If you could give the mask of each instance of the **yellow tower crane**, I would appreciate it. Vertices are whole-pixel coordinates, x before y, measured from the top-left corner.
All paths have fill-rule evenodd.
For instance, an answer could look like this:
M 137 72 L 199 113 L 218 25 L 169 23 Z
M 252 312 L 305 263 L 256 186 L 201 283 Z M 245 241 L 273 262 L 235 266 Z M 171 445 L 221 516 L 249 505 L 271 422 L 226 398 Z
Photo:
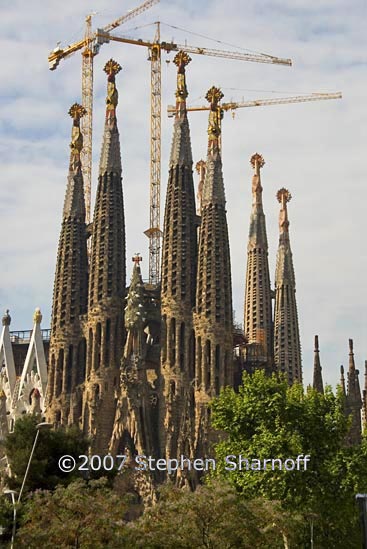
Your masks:
M 82 154 L 82 165 L 86 210 L 86 221 L 88 224 L 91 220 L 91 193 L 92 171 L 92 143 L 93 121 L 93 59 L 98 54 L 101 43 L 96 43 L 96 32 L 92 32 L 92 18 L 93 14 L 86 16 L 86 23 L 85 34 L 83 39 L 62 49 L 59 45 L 48 55 L 49 70 L 55 70 L 59 64 L 60 60 L 65 59 L 77 51 L 82 50 L 82 105 L 86 109 L 86 113 L 81 122 L 81 126 L 84 142 Z M 144 3 L 99 30 L 107 33 L 142 13 L 160 1 L 161 0 L 146 0 Z
M 230 111 L 233 113 L 238 108 L 262 106 L 266 106 L 314 101 L 337 99 L 342 99 L 342 92 L 334 92 L 332 93 L 314 93 L 307 95 L 302 95 L 290 97 L 265 99 L 258 99 L 240 102 L 229 102 L 220 104 L 220 111 Z M 210 110 L 210 106 L 202 105 L 204 106 L 188 106 L 186 111 L 206 111 Z M 168 117 L 173 117 L 176 110 L 175 106 L 169 105 L 167 108 Z
M 91 16 L 87 17 L 86 33 L 84 39 L 64 49 L 56 48 L 49 56 L 49 66 L 52 71 L 56 68 L 60 60 L 83 48 L 83 69 L 82 74 L 83 102 L 89 113 L 89 118 L 85 117 L 83 131 L 86 137 L 85 144 L 84 170 L 87 217 L 88 223 L 90 219 L 90 204 L 92 153 L 92 118 L 93 96 L 93 58 L 98 52 L 101 45 L 113 41 L 147 47 L 149 51 L 149 59 L 151 63 L 151 88 L 150 179 L 150 219 L 149 228 L 145 233 L 149 239 L 149 282 L 153 287 L 159 283 L 160 275 L 160 252 L 161 244 L 160 213 L 161 152 L 161 54 L 162 50 L 167 52 L 183 50 L 190 53 L 244 61 L 291 66 L 291 60 L 260 53 L 256 54 L 228 51 L 179 44 L 161 41 L 160 34 L 160 22 L 156 23 L 156 35 L 152 41 L 112 35 L 110 31 L 135 16 L 149 8 L 160 0 L 147 0 L 143 4 L 104 28 L 91 32 Z

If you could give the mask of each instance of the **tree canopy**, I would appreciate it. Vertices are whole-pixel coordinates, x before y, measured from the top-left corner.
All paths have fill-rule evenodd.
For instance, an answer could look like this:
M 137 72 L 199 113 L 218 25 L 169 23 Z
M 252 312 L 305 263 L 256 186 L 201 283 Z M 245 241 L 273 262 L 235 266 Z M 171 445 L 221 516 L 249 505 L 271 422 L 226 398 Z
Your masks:
M 59 459 L 64 455 L 76 456 L 87 453 L 88 441 L 77 427 L 72 428 L 40 431 L 25 486 L 25 491 L 39 489 L 53 489 L 59 484 L 65 485 L 81 476 L 77 470 L 72 473 L 63 473 L 58 466 Z M 10 465 L 11 477 L 6 479 L 8 486 L 12 489 L 19 491 L 26 469 L 36 433 L 36 426 L 40 420 L 38 416 L 26 415 L 15 422 L 14 431 L 6 437 L 4 448 Z
M 345 442 L 349 422 L 344 413 L 344 400 L 341 392 L 334 395 L 330 387 L 326 387 L 324 395 L 312 389 L 304 391 L 301 385 L 288 386 L 286 380 L 276 375 L 269 377 L 261 370 L 250 376 L 244 373 L 242 385 L 237 393 L 231 388 L 224 389 L 219 397 L 212 402 L 212 425 L 226 434 L 216 446 L 217 468 L 214 473 L 223 476 L 233 484 L 245 498 L 263 497 L 281 502 L 283 508 L 303 514 L 305 524 L 312 520 L 315 528 L 315 542 L 318 547 L 355 548 L 360 546 L 360 528 L 355 496 L 359 491 L 367 492 L 367 440 L 363 440 L 361 445 L 346 447 Z M 286 470 L 275 465 L 273 471 L 271 465 L 262 470 L 243 469 L 229 470 L 225 460 L 228 455 L 239 456 L 251 460 L 280 459 L 284 465 L 285 459 L 310 455 L 306 470 Z

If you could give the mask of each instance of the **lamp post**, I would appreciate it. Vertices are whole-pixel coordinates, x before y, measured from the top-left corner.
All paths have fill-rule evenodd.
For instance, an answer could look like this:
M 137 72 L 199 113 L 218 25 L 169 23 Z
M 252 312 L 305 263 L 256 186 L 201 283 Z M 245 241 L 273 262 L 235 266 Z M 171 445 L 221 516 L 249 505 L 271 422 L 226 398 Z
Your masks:
M 36 425 L 36 434 L 31 451 L 23 480 L 17 501 L 15 499 L 16 492 L 12 490 L 4 490 L 4 493 L 8 493 L 11 494 L 12 501 L 13 507 L 13 523 L 11 545 L 11 549 L 13 549 L 16 530 L 17 507 L 16 504 L 19 504 L 23 491 L 28 474 L 31 462 L 38 439 L 40 430 L 44 430 L 52 428 L 53 424 L 45 422 L 41 422 Z
M 363 549 L 367 549 L 367 494 L 357 494 L 355 497 L 360 509 L 360 516 L 362 528 L 363 542 Z
M 16 526 L 16 504 L 15 500 L 16 492 L 13 490 L 6 489 L 2 492 L 5 494 L 10 494 L 11 496 L 12 503 L 13 507 L 13 519 L 12 532 L 11 545 L 11 549 L 13 549 L 14 545 L 15 532 Z
M 31 462 L 34 452 L 38 439 L 40 430 L 44 430 L 49 429 L 53 427 L 53 424 L 45 422 L 41 422 L 36 425 L 36 430 L 37 430 L 33 445 L 25 473 L 19 494 L 18 498 L 17 503 L 19 503 L 23 492 L 24 487 L 28 474 Z

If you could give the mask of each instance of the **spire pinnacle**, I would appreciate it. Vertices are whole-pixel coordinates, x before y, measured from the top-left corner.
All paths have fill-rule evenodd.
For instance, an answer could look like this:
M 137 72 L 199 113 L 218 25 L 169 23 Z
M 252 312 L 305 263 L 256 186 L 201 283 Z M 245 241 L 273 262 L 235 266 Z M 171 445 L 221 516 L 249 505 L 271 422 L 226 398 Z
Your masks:
M 276 197 L 281 206 L 279 217 L 279 230 L 281 235 L 287 233 L 288 233 L 289 225 L 287 206 L 287 203 L 291 200 L 292 196 L 288 190 L 282 187 L 277 193 Z
M 72 128 L 70 148 L 71 150 L 70 165 L 70 169 L 74 171 L 81 166 L 80 162 L 80 154 L 82 150 L 83 146 L 83 136 L 81 132 L 80 125 L 80 120 L 86 113 L 85 108 L 81 105 L 75 102 L 69 109 L 68 113 L 73 120 L 73 124 Z
M 354 372 L 355 370 L 354 354 L 353 349 L 353 339 L 349 339 L 349 372 Z
M 262 193 L 263 189 L 261 183 L 260 174 L 260 170 L 265 164 L 263 157 L 258 152 L 251 156 L 250 162 L 255 172 L 253 176 L 252 183 L 253 206 L 262 206 Z
M 105 65 L 103 70 L 107 75 L 107 87 L 106 110 L 106 121 L 111 122 L 115 121 L 116 117 L 115 113 L 118 102 L 118 93 L 115 82 L 115 76 L 120 72 L 122 68 L 116 61 L 111 58 Z
M 40 324 L 42 321 L 42 315 L 41 311 L 39 307 L 38 306 L 35 310 L 33 317 L 34 324 L 35 323 Z
M 177 67 L 177 77 L 176 100 L 176 116 L 179 116 L 186 112 L 186 98 L 188 97 L 188 93 L 186 83 L 185 68 L 191 61 L 191 59 L 187 53 L 181 50 L 176 55 L 173 61 Z
M 319 342 L 318 335 L 315 335 L 315 339 L 314 344 L 315 342 L 314 357 L 314 361 L 313 384 L 313 388 L 317 390 L 319 393 L 323 393 L 322 367 L 321 366 L 319 352 Z
M 219 104 L 220 101 L 224 96 L 219 87 L 212 86 L 208 91 L 205 97 L 210 104 L 210 108 L 208 130 L 209 141 L 208 144 L 208 154 L 220 151 L 221 121 L 223 116 L 223 111 Z
M 140 261 L 141 263 L 143 259 L 141 255 L 139 254 L 141 253 L 137 253 L 132 257 L 132 261 L 138 266 L 140 266 Z
M 344 373 L 344 367 L 342 364 L 340 367 L 340 384 L 342 391 L 343 395 L 346 396 L 345 378 Z
M 5 326 L 10 326 L 11 321 L 11 317 L 9 313 L 9 309 L 6 309 L 4 316 L 2 318 L 2 325 Z

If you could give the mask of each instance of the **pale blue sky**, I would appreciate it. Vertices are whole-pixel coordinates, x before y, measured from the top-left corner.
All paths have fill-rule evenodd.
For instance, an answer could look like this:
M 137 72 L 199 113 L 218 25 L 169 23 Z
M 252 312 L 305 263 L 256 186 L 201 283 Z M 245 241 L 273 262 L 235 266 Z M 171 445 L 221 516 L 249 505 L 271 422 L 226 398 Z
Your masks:
M 226 101 L 281 96 L 283 91 L 294 95 L 316 91 L 343 91 L 344 100 L 240 110 L 233 121 L 228 113 L 223 123 L 223 158 L 231 248 L 234 307 L 238 321 L 242 321 L 247 238 L 251 203 L 251 155 L 258 150 L 266 160 L 262 176 L 273 282 L 278 234 L 278 204 L 274 195 L 281 186 L 288 187 L 294 197 L 289 206 L 291 240 L 295 264 L 305 383 L 312 379 L 313 336 L 319 334 L 324 378 L 335 385 L 340 364 L 347 364 L 349 336 L 354 338 L 357 364 L 361 371 L 367 354 L 366 151 L 367 124 L 366 103 L 366 2 L 338 0 L 196 1 L 164 1 L 115 32 L 150 39 L 154 33 L 153 26 L 133 29 L 158 20 L 244 48 L 292 58 L 294 66 L 290 68 L 194 56 L 187 75 L 191 103 L 201 104 L 207 89 L 213 84 L 222 86 Z M 85 14 L 95 10 L 94 27 L 102 26 L 137 5 L 130 0 L 119 2 L 108 0 L 61 2 L 55 0 L 3 1 L 0 10 L 0 173 L 0 309 L 11 308 L 12 329 L 30 329 L 34 308 L 40 306 L 44 314 L 43 328 L 49 326 L 54 270 L 69 156 L 70 120 L 66 113 L 73 102 L 80 99 L 80 53 L 61 63 L 55 73 L 48 70 L 47 55 L 59 40 L 62 46 L 82 38 Z M 127 256 L 130 275 L 130 257 L 138 250 L 144 257 L 142 271 L 147 278 L 147 240 L 142 232 L 148 227 L 149 167 L 149 66 L 146 49 L 112 43 L 103 46 L 95 62 L 94 175 L 97 171 L 103 119 L 105 88 L 104 62 L 113 55 L 124 68 L 117 78 L 120 95 L 118 114 L 122 146 L 127 233 Z M 190 117 L 194 162 L 206 155 L 206 115 L 195 112 Z M 225 49 L 229 47 L 162 25 L 162 39 Z M 175 67 L 162 58 L 163 110 L 174 101 Z M 162 219 L 172 124 L 163 114 Z

